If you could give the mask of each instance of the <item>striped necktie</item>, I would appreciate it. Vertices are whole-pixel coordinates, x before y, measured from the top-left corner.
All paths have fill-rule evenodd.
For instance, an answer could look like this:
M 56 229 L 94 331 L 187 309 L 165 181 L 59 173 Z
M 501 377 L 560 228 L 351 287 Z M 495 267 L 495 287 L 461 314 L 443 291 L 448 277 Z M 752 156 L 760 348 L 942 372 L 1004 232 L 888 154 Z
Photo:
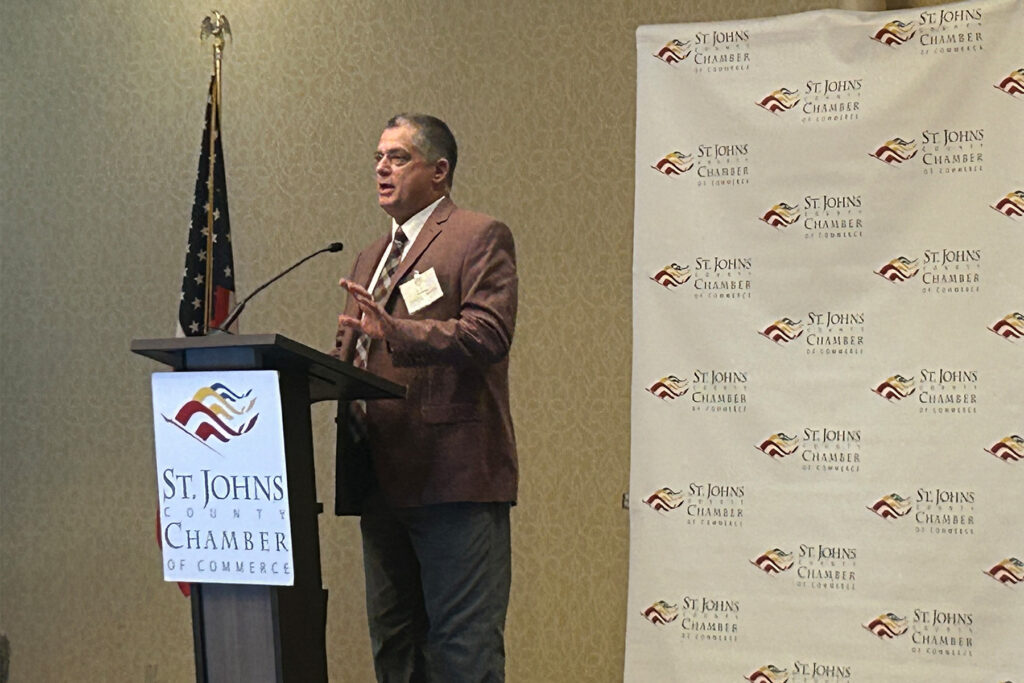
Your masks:
M 382 304 L 391 284 L 393 278 L 399 267 L 404 249 L 408 240 L 401 228 L 397 228 L 391 244 L 391 248 L 372 293 L 375 303 Z M 353 436 L 358 442 L 366 437 L 366 405 L 364 400 L 355 400 L 350 405 L 350 410 L 353 420 L 350 420 Z M 365 369 L 368 363 L 368 353 L 371 339 L 368 335 L 360 333 L 355 344 L 355 353 L 353 359 L 353 365 L 358 368 Z

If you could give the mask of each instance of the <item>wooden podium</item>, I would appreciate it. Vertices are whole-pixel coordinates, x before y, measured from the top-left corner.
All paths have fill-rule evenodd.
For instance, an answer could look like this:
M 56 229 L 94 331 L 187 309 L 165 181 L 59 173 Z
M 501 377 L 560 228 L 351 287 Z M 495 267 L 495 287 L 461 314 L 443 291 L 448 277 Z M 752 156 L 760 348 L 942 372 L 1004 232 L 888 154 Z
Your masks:
M 316 495 L 310 405 L 316 401 L 405 397 L 405 388 L 277 334 L 247 335 L 222 334 L 196 337 L 132 340 L 131 350 L 179 371 L 241 370 L 275 370 L 279 372 L 294 564 L 294 585 L 289 587 L 206 583 L 192 585 L 193 631 L 197 682 L 202 683 L 242 682 L 249 683 L 327 683 L 326 637 L 326 591 L 322 584 L 317 516 L 324 510 Z

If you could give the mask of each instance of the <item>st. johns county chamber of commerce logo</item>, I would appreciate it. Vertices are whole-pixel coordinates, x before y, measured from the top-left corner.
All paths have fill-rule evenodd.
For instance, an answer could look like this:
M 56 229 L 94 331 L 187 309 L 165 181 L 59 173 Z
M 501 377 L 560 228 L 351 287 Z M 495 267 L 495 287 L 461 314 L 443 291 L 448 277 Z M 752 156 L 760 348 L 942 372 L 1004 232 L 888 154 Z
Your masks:
M 995 88 L 1015 98 L 1024 99 L 1024 68 L 1019 68 L 1012 71 L 1004 78 L 994 84 Z
M 915 492 L 913 498 L 907 498 L 895 492 L 885 495 L 866 507 L 878 516 L 900 526 L 906 525 L 908 520 L 912 520 L 914 533 L 951 537 L 973 536 L 975 525 L 975 509 L 979 496 L 974 490 L 937 487 L 920 487 Z
M 196 391 L 192 397 L 181 405 L 173 418 L 162 415 L 165 421 L 181 430 L 205 446 L 216 451 L 210 444 L 211 439 L 221 443 L 226 443 L 251 431 L 257 422 L 259 415 L 255 410 L 257 399 L 250 390 L 242 394 L 237 393 L 223 383 L 215 382 Z
M 863 624 L 865 628 L 878 637 L 882 639 L 895 639 L 905 634 L 909 628 L 909 621 L 905 617 L 901 617 L 892 612 L 886 612 Z
M 991 325 L 988 329 L 997 335 L 1011 342 L 1020 342 L 1024 341 L 1024 314 L 1018 311 L 1014 311 L 1009 313 Z
M 802 347 L 805 355 L 838 357 L 863 354 L 865 342 L 865 313 L 857 311 L 841 311 L 824 310 L 807 312 L 803 317 L 785 316 L 777 319 L 760 328 L 758 332 L 761 336 L 773 342 L 776 346 L 793 348 Z
M 1012 586 L 1024 582 L 1024 562 L 1014 557 L 1010 557 L 1003 560 L 984 572 L 985 574 L 1007 586 Z
M 722 643 L 737 642 L 740 631 L 740 604 L 738 600 L 705 596 L 686 596 L 677 601 L 658 600 L 640 612 L 648 622 L 658 627 L 664 627 L 673 623 L 678 623 L 683 640 L 700 641 L 706 643 Z
M 936 8 L 923 11 L 913 19 L 905 17 L 892 19 L 876 29 L 870 36 L 872 40 L 891 49 L 902 51 L 916 48 L 919 55 L 946 55 L 979 51 L 983 49 L 984 38 L 982 26 L 983 12 L 981 8 L 961 8 L 941 9 Z
M 688 391 L 688 380 L 679 378 L 674 375 L 668 375 L 657 380 L 645 389 L 645 390 L 664 401 L 673 401 L 686 395 Z
M 962 174 L 975 174 L 983 172 L 985 128 L 956 128 L 926 129 L 920 132 L 920 144 L 915 139 L 907 140 L 900 136 L 892 138 L 874 148 L 868 155 L 891 167 L 910 166 L 913 159 L 923 167 L 923 175 Z
M 773 664 L 767 664 L 760 667 L 746 676 L 745 678 L 752 683 L 788 683 L 789 679 L 789 673 L 787 669 L 778 667 Z
M 827 683 L 833 681 L 848 683 L 854 682 L 854 668 L 850 665 L 831 662 L 820 662 L 812 659 L 800 658 L 792 662 L 788 667 L 769 663 L 762 666 L 743 677 L 752 683 Z
M 873 387 L 872 391 L 892 404 L 903 402 L 913 396 L 917 399 L 908 403 L 916 403 L 919 413 L 948 415 L 955 414 L 976 414 L 980 400 L 980 371 L 973 368 L 950 368 L 938 367 L 921 369 L 916 375 L 908 377 L 901 374 L 891 375 Z
M 906 22 L 899 19 L 894 19 L 885 24 L 871 35 L 872 40 L 891 47 L 899 47 L 908 44 L 916 34 L 918 28 L 916 23 L 912 21 Z
M 985 449 L 986 452 L 1008 463 L 1015 463 L 1024 460 L 1024 436 L 1016 434 L 1010 434 L 994 443 Z
M 973 612 L 957 611 L 927 607 L 913 609 L 912 615 L 904 617 L 892 612 L 883 613 L 861 625 L 879 639 L 899 642 L 908 647 L 911 654 L 927 657 L 941 657 L 945 662 L 953 658 L 963 660 L 972 658 L 976 639 L 975 630 L 977 620 Z
M 715 255 L 696 257 L 692 263 L 680 260 L 668 263 L 651 273 L 649 279 L 669 291 L 675 293 L 686 291 L 694 300 L 715 301 L 750 299 L 752 294 L 753 258 L 748 256 L 732 256 Z
M 891 402 L 899 402 L 909 397 L 915 393 L 914 379 L 911 377 L 906 377 L 900 374 L 896 374 L 888 377 L 875 386 L 871 391 Z
M 693 370 L 691 379 L 681 378 L 676 374 L 671 374 L 658 378 L 645 388 L 648 393 L 664 402 L 690 405 L 691 412 L 726 413 L 735 413 L 746 412 L 747 404 L 747 386 L 749 379 L 749 372 L 744 370 L 704 369 Z M 685 397 L 685 401 L 679 402 Z
M 807 81 L 800 89 L 784 86 L 772 90 L 755 100 L 756 105 L 779 118 L 789 118 L 798 119 L 802 124 L 844 122 L 858 120 L 861 110 L 861 94 L 864 78 L 833 78 L 826 77 Z
M 793 565 L 795 561 L 793 553 L 785 551 L 779 548 L 772 548 L 760 554 L 756 557 L 749 560 L 753 565 L 767 574 L 778 574 L 789 570 Z
M 751 170 L 749 164 L 750 144 L 743 142 L 728 141 L 730 142 L 712 142 L 697 145 L 695 152 L 670 151 L 652 164 L 651 168 L 664 176 L 675 179 L 686 175 L 696 176 L 696 187 L 712 188 L 731 187 L 750 184 Z
M 934 249 L 927 249 L 919 256 L 898 255 L 881 264 L 874 272 L 884 279 L 897 285 L 903 285 L 914 282 L 920 282 L 920 293 L 932 296 L 957 296 L 967 294 L 975 294 L 981 291 L 985 269 L 982 248 L 943 247 Z
M 685 40 L 678 37 L 671 38 L 651 55 L 673 68 L 688 68 L 694 73 L 709 75 L 749 71 L 752 62 L 750 47 L 751 32 L 745 29 L 726 29 L 710 31 L 700 31 Z
M 1009 192 L 990 207 L 1007 217 L 1015 220 L 1024 218 L 1024 190 L 1017 189 Z
M 918 152 L 916 141 L 912 139 L 908 141 L 900 137 L 893 137 L 880 145 L 869 155 L 889 165 L 896 166 L 903 164 L 916 156 Z
M 823 476 L 830 476 L 838 474 L 855 474 L 860 471 L 862 456 L 862 430 L 832 425 L 813 427 L 806 427 L 789 435 L 784 431 L 775 432 L 755 444 L 755 448 L 769 459 L 781 463 L 798 463 L 801 471 Z
M 772 577 L 771 586 L 777 586 L 776 582 L 782 580 L 791 580 L 796 588 L 806 590 L 854 591 L 856 586 L 856 566 L 858 551 L 856 547 L 821 543 L 822 544 L 800 544 L 796 552 L 787 551 L 777 547 L 769 549 L 750 559 L 750 564 Z
M 780 234 L 794 233 L 803 235 L 803 239 L 829 240 L 831 241 L 862 237 L 864 228 L 864 209 L 861 193 L 821 193 L 805 195 L 799 202 L 789 197 L 773 204 L 757 218 Z
M 827 683 L 831 681 L 843 681 L 843 683 L 851 683 L 854 679 L 853 667 L 849 665 L 839 664 L 822 661 L 808 660 L 802 657 L 787 667 L 779 667 L 772 664 L 767 664 L 743 677 L 752 683 Z
M 734 528 L 742 526 L 745 494 L 745 486 L 736 484 L 719 482 L 690 482 L 687 486 L 679 490 L 669 487 L 662 487 L 644 497 L 644 503 L 653 510 L 664 516 L 685 519 L 687 525 L 722 528 Z

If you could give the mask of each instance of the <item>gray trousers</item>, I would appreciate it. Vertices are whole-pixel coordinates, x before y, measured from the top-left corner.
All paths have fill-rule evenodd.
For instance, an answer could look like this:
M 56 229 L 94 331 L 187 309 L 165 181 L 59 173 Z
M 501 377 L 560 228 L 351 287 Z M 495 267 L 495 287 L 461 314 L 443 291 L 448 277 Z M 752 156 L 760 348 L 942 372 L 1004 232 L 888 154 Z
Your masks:
M 505 680 L 504 628 L 511 580 L 509 503 L 458 503 L 391 509 L 376 491 L 367 501 L 361 517 L 368 621 L 375 669 L 378 683 L 499 683 Z

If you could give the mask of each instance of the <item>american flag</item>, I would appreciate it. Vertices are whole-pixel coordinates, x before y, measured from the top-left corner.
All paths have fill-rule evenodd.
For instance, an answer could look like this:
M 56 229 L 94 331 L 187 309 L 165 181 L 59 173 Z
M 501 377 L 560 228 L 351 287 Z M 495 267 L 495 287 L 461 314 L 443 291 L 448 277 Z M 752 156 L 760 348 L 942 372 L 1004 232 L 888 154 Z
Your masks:
M 220 135 L 220 106 L 217 79 L 214 75 L 210 83 L 198 168 L 178 314 L 178 336 L 202 335 L 225 319 L 233 305 L 235 284 L 228 209 L 224 159 Z M 212 180 L 210 150 L 211 136 L 213 140 Z M 209 237 L 212 227 L 212 243 Z

